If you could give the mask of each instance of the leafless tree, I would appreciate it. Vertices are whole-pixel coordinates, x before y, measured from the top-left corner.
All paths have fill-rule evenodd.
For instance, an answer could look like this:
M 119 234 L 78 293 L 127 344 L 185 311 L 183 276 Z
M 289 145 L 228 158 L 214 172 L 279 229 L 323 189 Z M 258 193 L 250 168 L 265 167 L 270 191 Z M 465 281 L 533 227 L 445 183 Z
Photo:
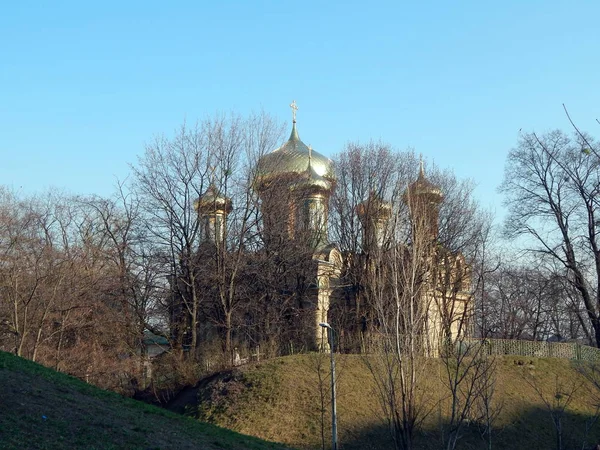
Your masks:
M 343 301 L 333 305 L 333 320 L 337 329 L 345 330 L 345 334 L 340 337 L 340 345 L 347 351 L 358 351 L 363 337 L 370 333 L 378 319 L 377 315 L 369 301 L 366 290 L 370 280 L 371 273 L 369 267 L 378 263 L 381 256 L 377 251 L 377 247 L 388 247 L 394 231 L 374 216 L 388 214 L 381 209 L 386 207 L 380 202 L 394 197 L 398 208 L 407 211 L 401 197 L 403 191 L 414 176 L 418 162 L 413 153 L 399 153 L 383 142 L 369 142 L 365 144 L 349 143 L 343 151 L 335 157 L 337 186 L 331 200 L 330 231 L 332 241 L 337 243 L 345 256 L 344 261 L 345 265 L 340 283 L 343 287 Z M 375 227 L 379 228 L 379 242 L 374 242 Z M 358 215 L 359 208 L 364 210 Z M 409 226 L 404 222 L 401 226 Z M 369 230 L 363 235 L 365 229 Z
M 581 388 L 581 381 L 573 380 L 567 383 L 557 375 L 555 378 L 555 384 L 549 394 L 538 381 L 532 376 L 525 376 L 524 379 L 528 385 L 532 387 L 538 396 L 542 401 L 548 412 L 555 430 L 556 444 L 556 450 L 563 450 L 564 446 L 564 440 L 563 419 L 567 408 L 574 398 L 575 393 Z
M 517 146 L 508 156 L 505 179 L 502 186 L 510 212 L 505 223 L 507 235 L 512 237 L 523 236 L 528 239 L 524 242 L 529 251 L 537 253 L 547 260 L 553 261 L 560 269 L 555 273 L 577 293 L 577 309 L 583 309 L 594 345 L 600 345 L 599 291 L 598 286 L 600 278 L 600 251 L 598 247 L 598 220 L 596 216 L 599 197 L 599 160 L 595 140 L 580 133 L 571 138 L 558 130 L 541 136 L 534 133 L 522 135 Z
M 37 360 L 39 347 L 42 343 L 48 322 L 52 320 L 52 312 L 60 298 L 67 274 L 66 265 L 68 261 L 67 256 L 63 250 L 61 238 L 64 230 L 55 210 L 57 200 L 50 197 L 42 198 L 19 199 L 12 193 L 3 190 L 0 208 L 0 256 L 1 260 L 0 275 L 1 309 L 5 312 L 4 324 L 14 339 L 14 349 L 15 354 Z
M 600 363 L 596 362 L 582 362 L 578 368 L 578 370 L 588 382 L 587 386 L 587 396 L 590 406 L 594 407 L 595 413 L 586 420 L 584 436 L 582 444 L 582 449 L 588 448 L 587 441 L 591 431 L 595 429 L 597 423 L 600 418 Z
M 127 343 L 128 309 L 119 303 L 120 272 L 108 256 L 110 241 L 106 239 L 99 222 L 92 219 L 75 198 L 52 192 L 42 196 L 20 198 L 4 190 L 0 205 L 1 214 L 0 223 L 0 320 L 3 325 L 0 331 L 0 345 L 7 350 L 107 387 L 120 388 L 122 382 L 117 378 L 131 370 L 127 367 L 132 360 L 122 356 L 136 354 Z M 6 335 L 12 336 L 12 346 L 7 342 Z
M 441 424 L 442 434 L 442 441 L 446 450 L 455 449 L 463 434 L 464 428 L 472 418 L 482 420 L 484 427 L 484 436 L 491 447 L 492 424 L 498 412 L 493 403 L 495 367 L 495 360 L 487 356 L 485 352 L 485 346 L 476 341 L 459 341 L 457 345 L 449 345 L 442 349 L 441 357 L 443 368 L 442 382 L 448 393 L 448 420 Z
M 526 267 L 522 264 L 501 264 L 496 272 L 487 277 L 487 294 L 483 304 L 486 312 L 484 336 L 506 339 L 526 339 L 539 340 L 551 338 L 558 339 L 577 339 L 583 337 L 579 318 L 573 308 L 573 302 L 568 292 L 571 286 L 565 286 L 562 277 L 557 277 L 553 271 L 545 269 L 541 263 L 533 262 Z
M 478 378 L 478 385 L 475 390 L 478 394 L 474 403 L 473 416 L 479 425 L 481 432 L 481 436 L 486 443 L 488 450 L 492 450 L 493 442 L 494 427 L 504 407 L 504 402 L 502 398 L 499 398 L 497 391 L 497 384 L 496 371 L 497 363 L 494 358 L 488 357 L 484 362 L 489 366 L 483 369 L 487 375 Z
M 184 125 L 173 139 L 160 137 L 147 147 L 145 155 L 133 169 L 136 179 L 136 190 L 143 203 L 146 236 L 152 241 L 155 255 L 164 255 L 164 275 L 170 277 L 172 293 L 168 307 L 171 313 L 172 330 L 176 346 L 188 345 L 195 353 L 203 337 L 210 334 L 209 324 L 216 328 L 223 338 L 223 349 L 228 355 L 232 348 L 233 321 L 239 305 L 248 299 L 249 291 L 243 286 L 249 251 L 259 249 L 260 239 L 258 202 L 253 186 L 257 159 L 268 150 L 274 149 L 281 135 L 281 127 L 265 114 L 257 114 L 244 119 L 238 116 L 218 116 L 204 120 L 191 129 Z M 214 195 L 227 200 L 231 205 L 227 221 L 217 236 L 203 235 L 202 210 L 197 210 L 199 203 L 210 188 Z
M 418 164 L 414 154 L 397 152 L 382 143 L 370 143 L 366 145 L 352 144 L 337 158 L 338 190 L 333 198 L 332 233 L 348 257 L 342 281 L 344 288 L 343 300 L 334 310 L 339 322 L 348 321 L 341 328 L 354 331 L 373 352 L 365 359 L 373 374 L 384 414 L 389 424 L 397 448 L 412 448 L 415 432 L 428 412 L 423 390 L 419 389 L 427 369 L 427 355 L 438 353 L 441 341 L 451 340 L 468 333 L 471 307 L 470 265 L 481 251 L 483 230 L 487 229 L 489 221 L 472 198 L 472 185 L 458 181 L 451 173 L 432 170 L 425 181 L 423 173 L 415 182 Z
M 172 140 L 158 135 L 152 143 L 148 144 L 144 155 L 133 168 L 137 193 L 142 201 L 148 238 L 151 239 L 156 249 L 154 253 L 163 256 L 163 275 L 171 280 L 172 288 L 177 297 L 179 304 L 173 299 L 170 305 L 170 312 L 174 319 L 182 314 L 189 322 L 180 323 L 175 333 L 175 345 L 181 348 L 184 343 L 184 333 L 189 333 L 189 344 L 195 352 L 198 343 L 199 315 L 201 296 L 197 279 L 199 269 L 196 256 L 199 243 L 199 221 L 194 205 L 202 193 L 208 188 L 211 171 L 211 161 L 207 146 L 207 134 L 199 125 L 190 129 L 185 123 Z

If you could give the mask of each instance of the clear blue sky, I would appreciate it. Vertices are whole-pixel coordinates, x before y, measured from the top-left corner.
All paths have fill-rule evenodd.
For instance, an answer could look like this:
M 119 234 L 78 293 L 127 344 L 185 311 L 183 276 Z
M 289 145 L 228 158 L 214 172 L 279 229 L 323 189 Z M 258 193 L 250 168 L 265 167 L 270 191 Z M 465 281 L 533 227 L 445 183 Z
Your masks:
M 3 2 L 0 22 L 0 182 L 24 193 L 38 192 L 52 186 L 74 193 L 111 194 L 116 177 L 123 179 L 154 134 L 171 132 L 185 119 L 193 121 L 218 112 L 236 111 L 242 114 L 259 109 L 290 122 L 289 104 L 294 98 L 299 105 L 298 126 L 301 138 L 323 154 L 334 155 L 350 140 L 381 139 L 400 148 L 411 147 L 441 167 L 450 167 L 461 177 L 470 177 L 478 184 L 477 195 L 484 206 L 499 207 L 501 197 L 496 193 L 508 150 L 515 145 L 519 129 L 541 132 L 569 126 L 561 106 L 564 102 L 579 125 L 598 136 L 600 127 L 594 120 L 600 117 L 600 1 L 531 1 L 383 2 L 255 1 L 236 2 L 103 1 L 94 6 L 89 2 Z

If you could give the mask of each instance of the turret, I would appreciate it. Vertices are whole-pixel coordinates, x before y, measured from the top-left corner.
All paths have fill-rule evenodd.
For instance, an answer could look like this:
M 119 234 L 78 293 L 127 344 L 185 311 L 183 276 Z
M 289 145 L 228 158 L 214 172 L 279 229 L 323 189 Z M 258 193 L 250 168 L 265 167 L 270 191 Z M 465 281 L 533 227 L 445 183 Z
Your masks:
M 227 215 L 232 211 L 232 203 L 230 198 L 220 195 L 215 185 L 211 183 L 206 192 L 201 195 L 195 205 L 195 209 L 198 211 L 200 223 L 200 234 L 202 242 L 209 242 L 217 244 L 224 241 L 226 234 L 226 225 Z
M 368 251 L 377 248 L 381 248 L 384 244 L 386 233 L 391 215 L 391 205 L 383 200 L 375 191 L 371 191 L 368 198 L 356 206 L 356 211 L 363 228 L 363 240 L 362 244 L 364 249 Z
M 418 236 L 432 242 L 438 239 L 439 225 L 439 210 L 443 197 L 441 189 L 436 185 L 425 178 L 423 161 L 421 158 L 419 174 L 417 180 L 410 185 L 404 194 L 404 198 L 409 208 L 413 225 L 413 240 Z

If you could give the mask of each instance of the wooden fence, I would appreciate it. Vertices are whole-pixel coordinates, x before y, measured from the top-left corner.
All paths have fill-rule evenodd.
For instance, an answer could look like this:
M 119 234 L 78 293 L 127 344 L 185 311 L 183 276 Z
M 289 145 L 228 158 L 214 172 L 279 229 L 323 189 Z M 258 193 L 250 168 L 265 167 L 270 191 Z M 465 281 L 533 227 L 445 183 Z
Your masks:
M 540 341 L 513 340 L 501 339 L 481 339 L 467 338 L 462 341 L 467 345 L 476 344 L 483 345 L 483 354 L 494 355 L 507 355 L 560 358 L 592 362 L 600 362 L 600 348 L 593 347 L 576 343 L 564 343 Z

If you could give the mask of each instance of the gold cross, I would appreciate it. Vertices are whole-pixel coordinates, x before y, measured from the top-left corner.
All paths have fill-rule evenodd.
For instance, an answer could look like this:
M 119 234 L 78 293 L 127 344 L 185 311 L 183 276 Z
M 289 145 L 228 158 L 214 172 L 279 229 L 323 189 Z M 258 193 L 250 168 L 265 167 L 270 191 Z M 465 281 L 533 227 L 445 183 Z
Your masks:
M 292 109 L 293 119 L 294 124 L 296 121 L 296 112 L 298 109 L 297 105 L 296 104 L 295 100 L 290 104 L 290 108 Z

